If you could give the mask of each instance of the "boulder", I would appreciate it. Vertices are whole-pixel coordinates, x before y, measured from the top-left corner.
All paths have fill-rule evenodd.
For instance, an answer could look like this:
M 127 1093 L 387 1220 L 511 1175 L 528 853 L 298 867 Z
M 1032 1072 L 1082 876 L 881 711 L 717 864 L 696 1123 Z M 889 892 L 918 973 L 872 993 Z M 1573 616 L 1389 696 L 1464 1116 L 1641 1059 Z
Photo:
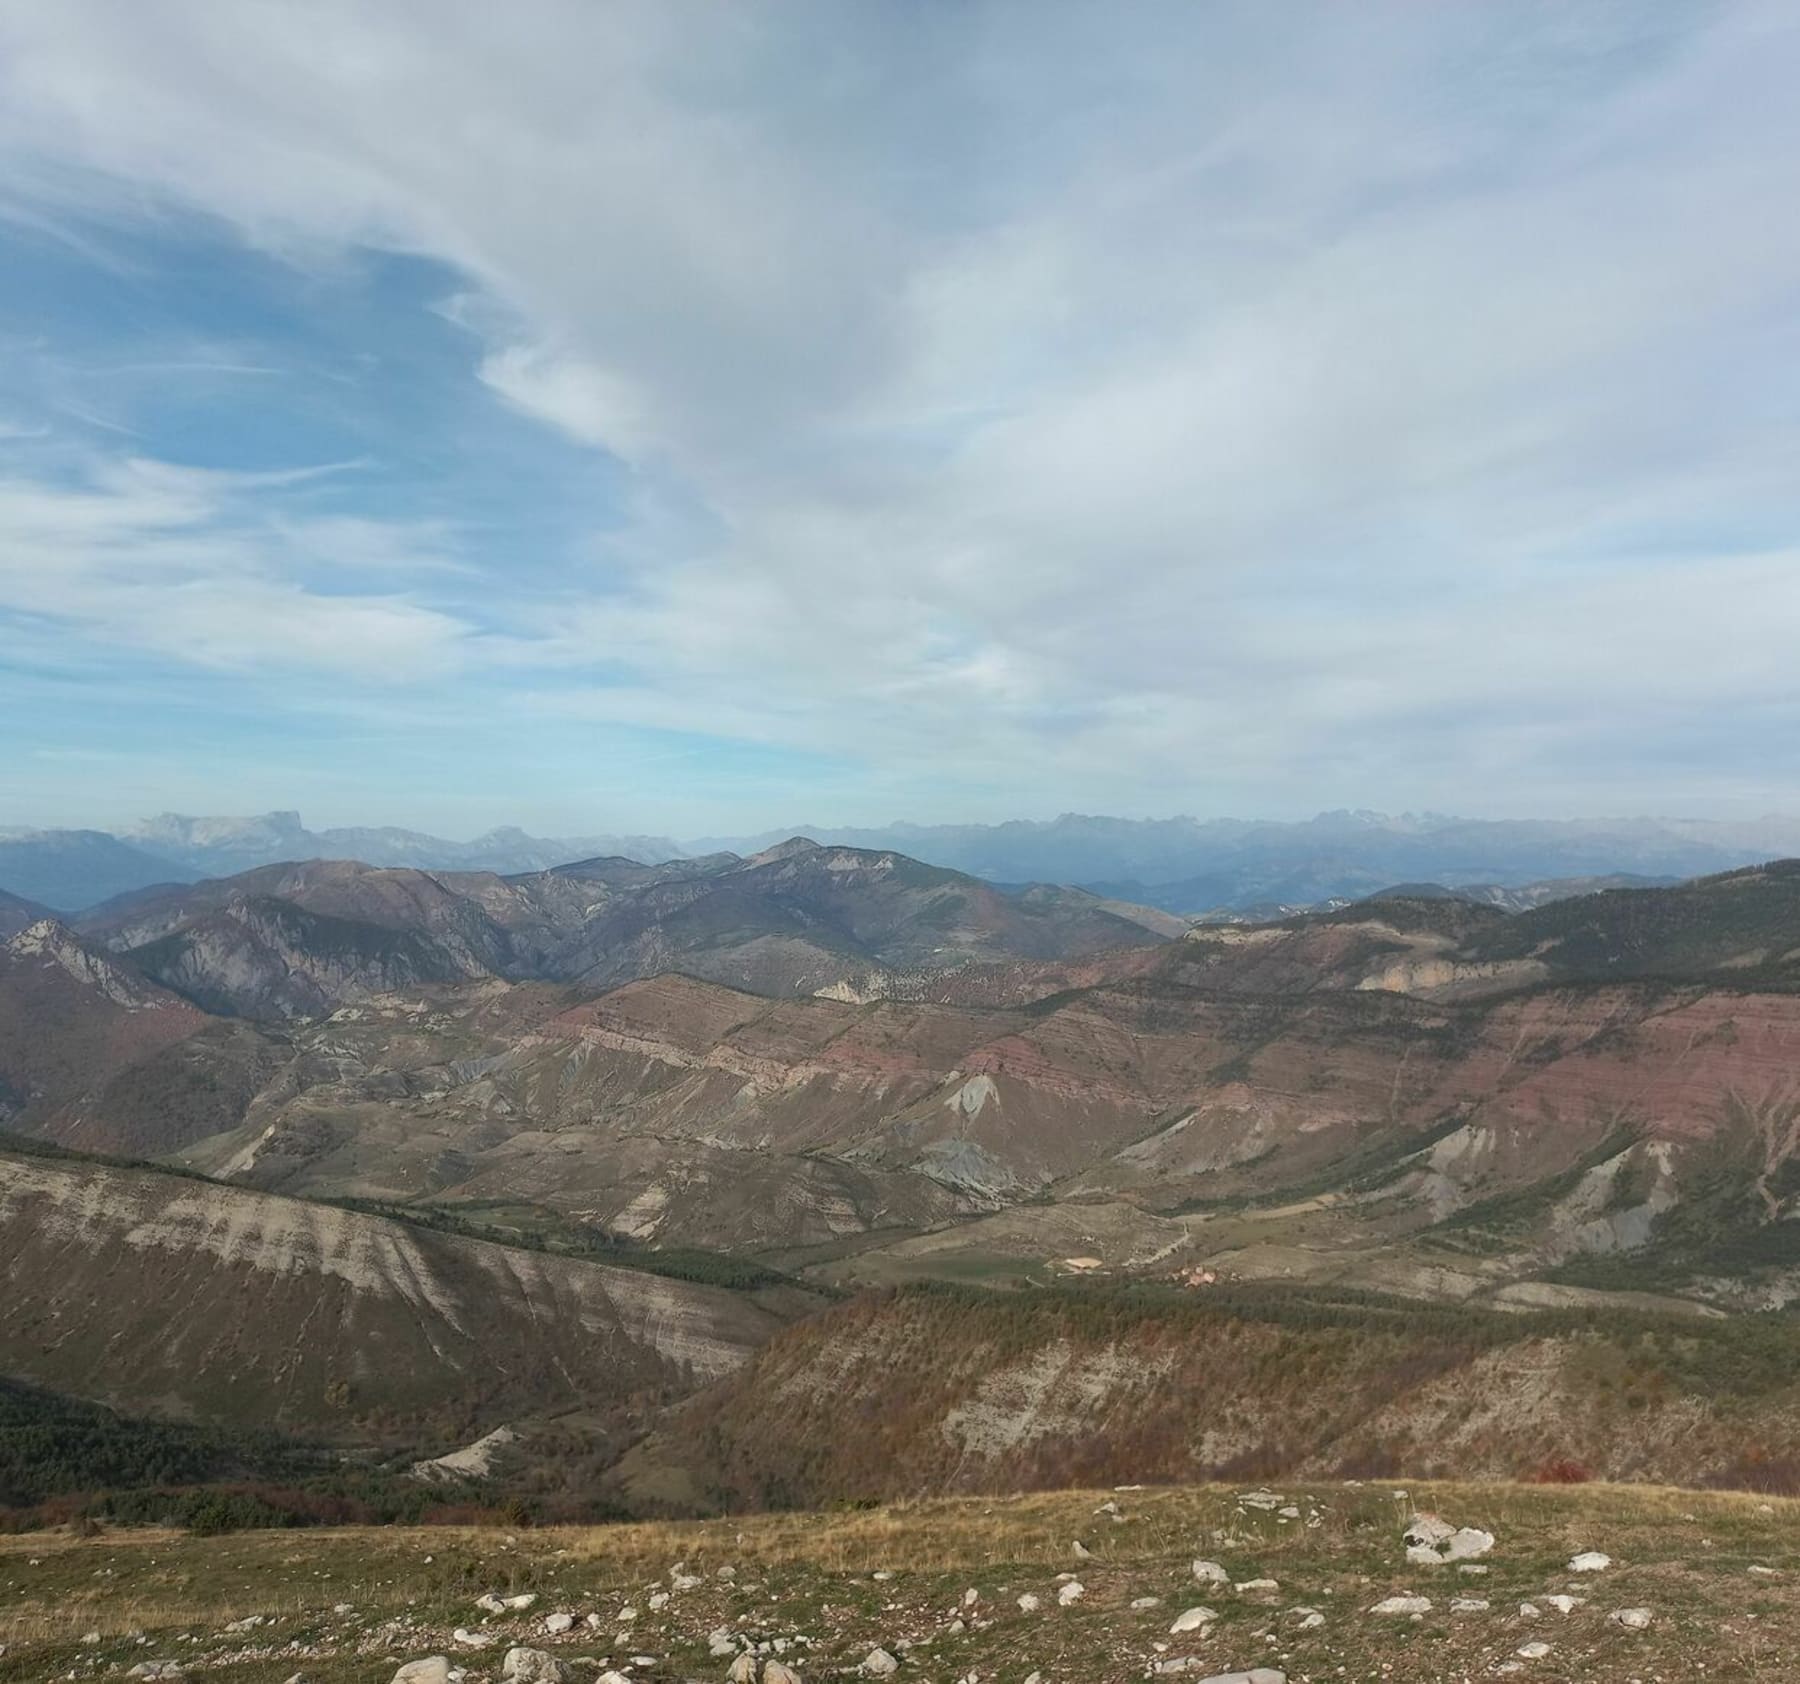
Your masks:
M 1584 1551 L 1571 1558 L 1567 1565 L 1568 1571 L 1579 1573 L 1597 1572 L 1609 1568 L 1612 1564 L 1612 1557 L 1597 1551 Z
M 746 1651 L 736 1657 L 727 1673 L 728 1684 L 755 1684 L 758 1676 L 758 1664 L 756 1655 L 750 1651 Z
M 1449 1610 L 1452 1614 L 1463 1615 L 1490 1611 L 1491 1604 L 1487 1599 L 1457 1598 L 1450 1601 Z
M 571 1684 L 576 1675 L 573 1667 L 559 1658 L 543 1650 L 516 1645 L 508 1651 L 502 1663 L 501 1678 L 508 1684 Z
M 1201 1605 L 1185 1609 L 1170 1626 L 1171 1634 L 1177 1635 L 1197 1630 L 1208 1624 L 1217 1620 L 1219 1616 L 1215 1610 Z
M 1381 1615 L 1411 1615 L 1428 1613 L 1432 1607 L 1430 1599 L 1421 1596 L 1395 1595 L 1384 1599 L 1371 1607 L 1368 1612 Z
M 1416 1513 L 1409 1521 L 1403 1535 L 1403 1542 L 1410 1547 L 1417 1545 L 1435 1545 L 1449 1538 L 1456 1529 L 1437 1515 L 1428 1513 Z
M 565 1612 L 558 1612 L 545 1617 L 544 1627 L 549 1635 L 560 1635 L 572 1630 L 576 1622 L 574 1616 Z
M 450 1666 L 446 1657 L 439 1655 L 414 1660 L 401 1665 L 392 1677 L 391 1684 L 450 1684 Z
M 714 1658 L 730 1658 L 738 1653 L 739 1645 L 729 1628 L 716 1628 L 709 1636 L 709 1653 Z
M 1199 1559 L 1192 1563 L 1191 1572 L 1197 1583 L 1225 1585 L 1231 1582 L 1229 1574 L 1223 1566 L 1215 1561 Z
M 898 1669 L 899 1663 L 895 1656 L 884 1648 L 878 1646 L 869 1652 L 862 1662 L 859 1669 L 865 1676 L 876 1678 L 884 1678 L 892 1676 Z
M 1085 1587 L 1077 1580 L 1070 1580 L 1062 1585 L 1058 1592 L 1058 1603 L 1065 1607 L 1071 1605 L 1085 1595 Z
M 765 1664 L 763 1672 L 763 1684 L 800 1684 L 799 1675 L 792 1669 L 778 1661 L 770 1661 Z
M 1037 1612 L 1042 1606 L 1041 1598 L 1034 1593 L 1027 1592 L 1017 1597 L 1017 1606 L 1022 1612 L 1029 1613 Z
M 1493 1534 L 1476 1528 L 1454 1527 L 1436 1515 L 1418 1514 L 1412 1518 L 1403 1534 L 1407 1562 L 1416 1565 L 1434 1566 L 1474 1559 L 1489 1553 L 1496 1541 Z
M 1608 1615 L 1609 1622 L 1631 1630 L 1646 1630 L 1652 1622 L 1653 1614 L 1649 1608 L 1636 1607 L 1617 1610 Z
M 476 1606 L 483 1611 L 495 1615 L 504 1614 L 507 1610 L 507 1604 L 497 1594 L 490 1592 L 484 1594 L 476 1600 Z
M 1535 1660 L 1546 1658 L 1551 1651 L 1551 1644 L 1540 1640 L 1534 1640 L 1519 1647 L 1515 1652 L 1520 1659 Z

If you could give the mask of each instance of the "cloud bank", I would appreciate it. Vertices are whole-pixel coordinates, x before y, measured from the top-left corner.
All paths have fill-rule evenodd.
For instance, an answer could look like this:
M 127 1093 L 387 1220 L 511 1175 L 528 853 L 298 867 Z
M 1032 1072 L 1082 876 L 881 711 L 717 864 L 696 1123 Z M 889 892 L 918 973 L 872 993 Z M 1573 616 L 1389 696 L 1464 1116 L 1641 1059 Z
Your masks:
M 1301 812 L 1338 804 L 1558 811 L 1791 805 L 1800 752 L 1791 652 L 1800 636 L 1800 220 L 1800 24 L 1789 7 L 900 4 L 393 5 L 0 3 L 0 222 L 19 243 L 59 242 L 94 270 L 178 272 L 213 242 L 239 247 L 369 324 L 337 413 L 360 462 L 324 492 L 205 454 L 217 440 L 50 382 L 78 316 L 12 357 L 0 447 L 0 603 L 8 642 L 50 638 L 71 665 L 106 649 L 268 688 L 327 723 L 362 692 L 412 718 L 423 774 L 455 731 L 525 734 L 562 793 L 538 819 L 728 829 L 804 810 L 835 819 L 990 817 L 1067 809 Z M 320 360 L 273 330 L 183 361 L 290 373 Z M 518 811 L 458 810 L 398 778 L 395 818 L 482 820 Z M 166 298 L 169 329 L 214 333 L 205 298 Z M 443 339 L 429 368 L 393 350 L 428 316 Z M 496 437 L 538 480 L 494 471 Z M 433 391 L 430 449 L 408 405 Z

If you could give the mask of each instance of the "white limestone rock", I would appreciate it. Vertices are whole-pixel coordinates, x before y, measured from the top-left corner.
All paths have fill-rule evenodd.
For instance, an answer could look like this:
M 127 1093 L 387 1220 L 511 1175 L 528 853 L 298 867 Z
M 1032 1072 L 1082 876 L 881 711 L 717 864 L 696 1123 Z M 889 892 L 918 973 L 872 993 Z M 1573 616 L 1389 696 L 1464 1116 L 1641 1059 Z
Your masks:
M 410 1661 L 399 1667 L 392 1677 L 391 1684 L 450 1684 L 450 1667 L 447 1657 L 439 1655 Z
M 1429 1598 L 1413 1595 L 1395 1595 L 1384 1599 L 1371 1607 L 1368 1611 L 1374 1614 L 1396 1616 L 1407 1616 L 1429 1612 L 1433 1606 Z
M 543 1650 L 516 1645 L 508 1650 L 502 1663 L 501 1678 L 508 1684 L 571 1684 L 576 1675 L 571 1665 Z
M 1196 1630 L 1216 1621 L 1219 1616 L 1215 1610 L 1204 1606 L 1194 1606 L 1183 1611 L 1170 1626 L 1171 1635 L 1177 1635 Z

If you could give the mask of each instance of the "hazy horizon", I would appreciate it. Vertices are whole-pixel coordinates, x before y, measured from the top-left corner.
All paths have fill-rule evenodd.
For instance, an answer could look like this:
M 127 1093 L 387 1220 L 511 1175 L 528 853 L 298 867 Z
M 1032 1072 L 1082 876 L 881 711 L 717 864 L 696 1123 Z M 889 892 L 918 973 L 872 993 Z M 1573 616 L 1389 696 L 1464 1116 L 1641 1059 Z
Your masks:
M 1800 807 L 1799 357 L 1800 13 L 1778 4 L 1502 7 L 811 3 L 441 6 L 424 16 L 364 6 L 0 0 L 0 823 L 113 826 L 125 815 L 302 809 L 318 826 L 371 820 L 464 837 L 493 827 L 731 835 L 789 823 L 983 822 L 1057 812 L 1305 815 L 1320 810 L 1755 816 Z
M 348 830 L 411 832 L 453 842 L 467 842 L 514 829 L 541 840 L 595 836 L 665 836 L 683 847 L 859 831 L 970 829 L 994 829 L 1009 825 L 1048 827 L 1067 822 L 1119 823 L 1130 825 L 1240 825 L 1303 826 L 1344 817 L 1385 824 L 1558 825 L 1594 828 L 1640 825 L 1709 826 L 1742 831 L 1763 824 L 1800 826 L 1800 813 L 1771 810 L 1738 814 L 1657 812 L 1576 814 L 1447 812 L 1433 809 L 1322 808 L 1288 813 L 1138 813 L 1066 811 L 1055 813 L 1014 813 L 997 819 L 919 818 L 902 814 L 880 819 L 825 820 L 817 818 L 747 824 L 738 829 L 681 834 L 631 822 L 625 817 L 533 826 L 505 816 L 471 831 L 442 831 L 381 816 L 317 817 L 301 809 L 277 807 L 258 812 L 204 813 L 164 810 L 93 823 L 27 822 L 0 813 L 0 834 L 94 831 L 132 840 L 143 827 L 170 820 L 216 825 L 249 824 L 291 816 L 309 833 Z

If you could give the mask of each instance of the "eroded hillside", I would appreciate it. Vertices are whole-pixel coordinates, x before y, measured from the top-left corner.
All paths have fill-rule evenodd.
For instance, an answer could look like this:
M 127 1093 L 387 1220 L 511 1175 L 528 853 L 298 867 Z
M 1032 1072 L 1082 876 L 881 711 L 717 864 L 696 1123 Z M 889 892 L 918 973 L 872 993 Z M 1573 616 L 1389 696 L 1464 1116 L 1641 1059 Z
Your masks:
M 488 1244 L 357 1213 L 171 1175 L 0 1152 L 0 1347 L 7 1372 L 63 1392 L 114 1403 L 129 1410 L 279 1428 L 353 1441 L 448 1442 L 472 1437 L 524 1411 L 644 1406 L 730 1372 L 794 1310 L 749 1295 L 586 1261 Z
M 1610 1479 L 1783 1488 L 1800 1480 L 1800 1332 L 1789 1323 L 1695 1322 L 1469 1313 L 1292 1294 L 1246 1295 L 1206 1302 L 1082 1293 L 1002 1295 L 936 1286 L 869 1295 L 777 1336 L 742 1372 L 680 1406 L 620 1466 L 620 1486 L 634 1503 L 677 1509 L 814 1506 L 935 1494 L 1224 1479 L 1433 1477 L 1450 1468 L 1471 1479 L 1526 1479 L 1543 1470 Z

